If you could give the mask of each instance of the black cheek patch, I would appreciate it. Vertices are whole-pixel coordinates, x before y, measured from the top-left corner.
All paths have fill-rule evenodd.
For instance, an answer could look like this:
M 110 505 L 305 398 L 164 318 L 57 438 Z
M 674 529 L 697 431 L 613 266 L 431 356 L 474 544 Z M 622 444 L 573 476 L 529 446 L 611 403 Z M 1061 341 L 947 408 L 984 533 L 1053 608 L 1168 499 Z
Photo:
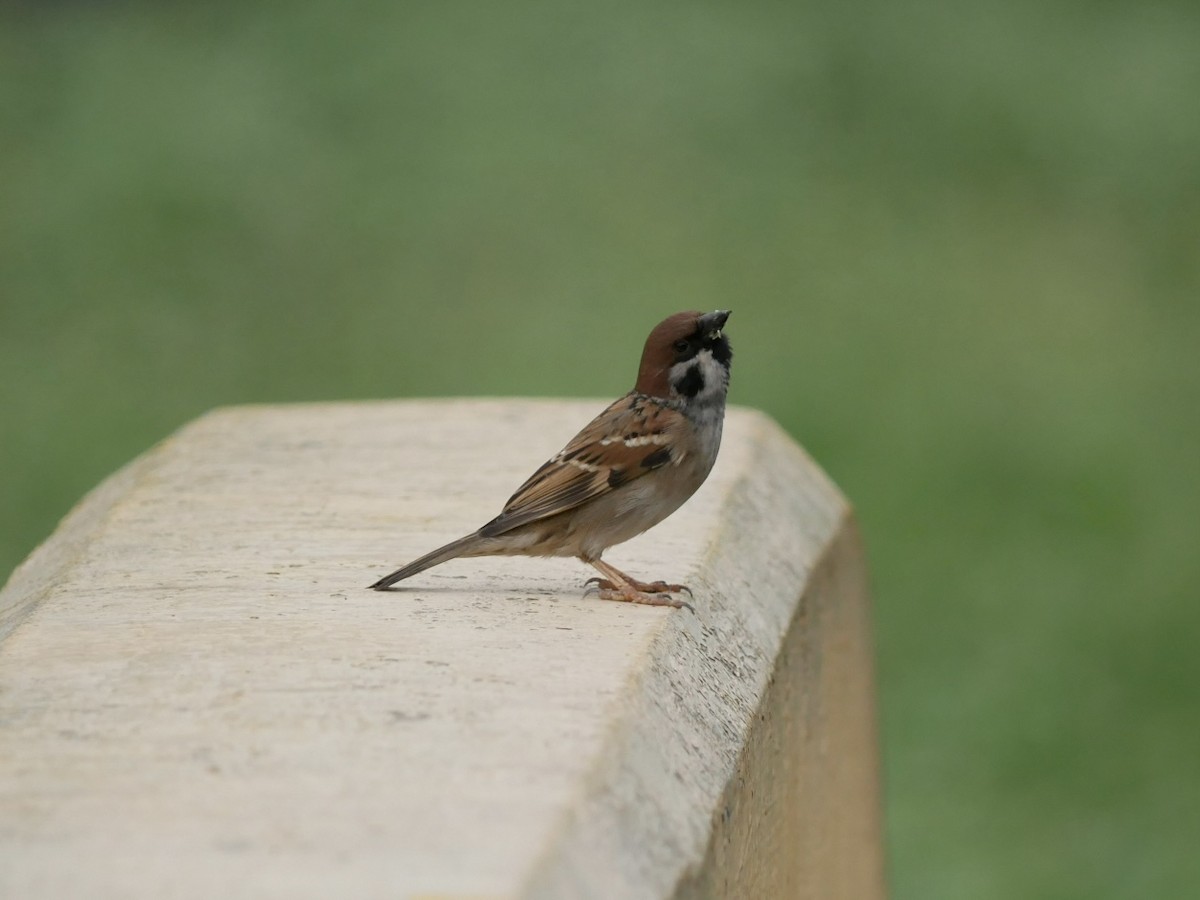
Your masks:
M 675 386 L 677 391 L 681 394 L 687 397 L 695 397 L 704 387 L 704 377 L 698 365 L 694 365 L 688 369 L 685 375 Z
M 671 460 L 671 453 L 670 449 L 666 447 L 662 447 L 649 454 L 643 458 L 640 464 L 644 469 L 653 469 L 666 464 Z

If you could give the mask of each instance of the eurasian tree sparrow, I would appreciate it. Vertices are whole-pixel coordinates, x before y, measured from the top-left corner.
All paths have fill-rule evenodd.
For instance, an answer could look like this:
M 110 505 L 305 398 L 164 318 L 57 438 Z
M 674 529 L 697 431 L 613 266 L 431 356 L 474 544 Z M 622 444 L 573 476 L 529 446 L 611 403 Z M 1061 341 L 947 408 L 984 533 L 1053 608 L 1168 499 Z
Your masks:
M 729 311 L 683 312 L 670 316 L 654 328 L 646 340 L 634 390 L 610 405 L 516 491 L 498 516 L 474 532 L 429 553 L 377 581 L 370 588 L 383 591 L 399 581 L 454 558 L 499 555 L 574 556 L 596 568 L 603 577 L 594 579 L 602 599 L 678 607 L 690 606 L 670 594 L 688 590 L 684 585 L 634 580 L 600 558 L 604 551 L 649 529 L 678 509 L 703 483 L 715 462 L 721 438 L 732 352 L 723 330 Z

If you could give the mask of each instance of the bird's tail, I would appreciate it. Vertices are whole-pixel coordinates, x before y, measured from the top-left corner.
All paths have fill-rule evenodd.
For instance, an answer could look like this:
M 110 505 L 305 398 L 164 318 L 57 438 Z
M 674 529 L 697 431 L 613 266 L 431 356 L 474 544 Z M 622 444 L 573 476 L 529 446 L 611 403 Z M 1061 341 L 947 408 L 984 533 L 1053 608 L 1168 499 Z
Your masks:
M 482 545 L 486 540 L 476 531 L 428 553 L 400 568 L 371 585 L 370 589 L 383 590 L 400 581 L 427 569 L 457 557 L 476 555 L 473 551 L 482 550 Z

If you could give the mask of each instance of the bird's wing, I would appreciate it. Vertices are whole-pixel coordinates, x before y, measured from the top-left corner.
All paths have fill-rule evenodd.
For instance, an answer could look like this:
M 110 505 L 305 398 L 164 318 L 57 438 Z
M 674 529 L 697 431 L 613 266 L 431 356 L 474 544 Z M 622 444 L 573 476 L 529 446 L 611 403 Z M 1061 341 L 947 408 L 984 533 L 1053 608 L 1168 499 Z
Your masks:
M 526 524 L 564 512 L 612 491 L 664 465 L 681 460 L 683 416 L 679 411 L 641 394 L 631 394 L 616 401 L 588 425 L 557 454 L 540 467 L 510 498 L 500 515 L 483 527 L 480 532 L 485 536 L 496 536 Z

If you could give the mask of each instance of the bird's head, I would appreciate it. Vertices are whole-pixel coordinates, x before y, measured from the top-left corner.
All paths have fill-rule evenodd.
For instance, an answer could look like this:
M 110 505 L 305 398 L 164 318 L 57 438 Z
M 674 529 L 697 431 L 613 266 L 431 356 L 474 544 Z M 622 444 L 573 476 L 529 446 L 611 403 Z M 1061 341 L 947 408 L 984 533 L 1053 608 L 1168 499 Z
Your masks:
M 652 330 L 645 343 L 635 390 L 651 396 L 688 401 L 724 400 L 728 384 L 732 350 L 723 328 L 730 314 L 726 309 L 707 313 L 691 311 L 678 313 L 665 319 Z

